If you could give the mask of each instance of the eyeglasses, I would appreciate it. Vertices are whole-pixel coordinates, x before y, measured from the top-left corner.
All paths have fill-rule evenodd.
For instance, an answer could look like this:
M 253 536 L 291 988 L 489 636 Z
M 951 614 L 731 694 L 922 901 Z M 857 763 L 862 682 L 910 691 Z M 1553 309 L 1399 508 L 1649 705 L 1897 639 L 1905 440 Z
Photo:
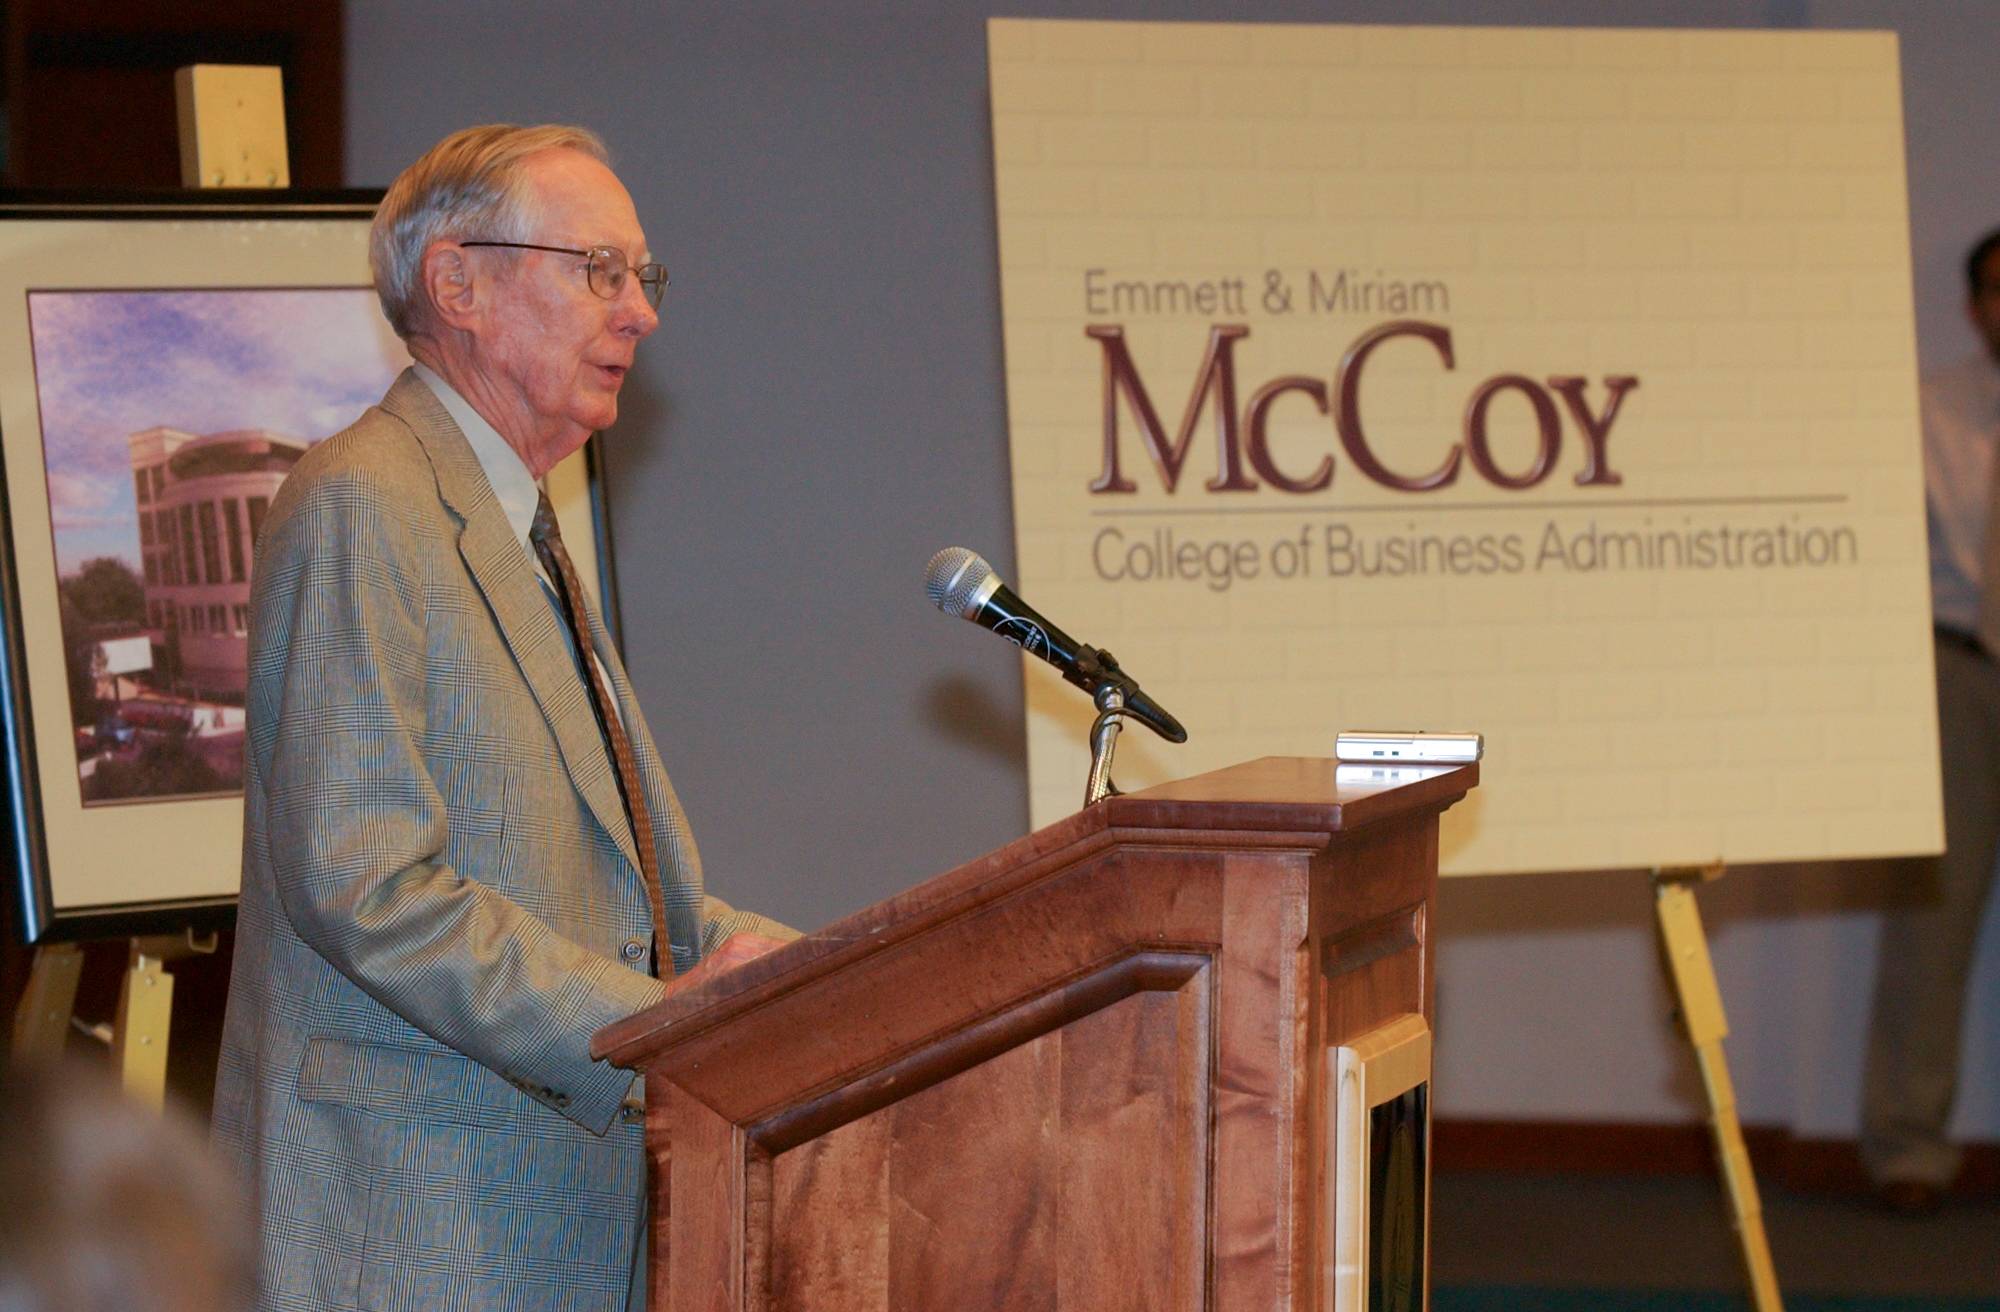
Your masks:
M 457 244 L 463 247 L 493 247 L 526 249 L 585 257 L 587 284 L 596 295 L 607 300 L 616 300 L 622 295 L 628 274 L 636 277 L 650 304 L 656 309 L 660 306 L 669 281 L 666 267 L 656 262 L 630 267 L 625 253 L 613 247 L 597 246 L 586 249 L 565 248 L 522 242 L 498 241 L 464 241 Z

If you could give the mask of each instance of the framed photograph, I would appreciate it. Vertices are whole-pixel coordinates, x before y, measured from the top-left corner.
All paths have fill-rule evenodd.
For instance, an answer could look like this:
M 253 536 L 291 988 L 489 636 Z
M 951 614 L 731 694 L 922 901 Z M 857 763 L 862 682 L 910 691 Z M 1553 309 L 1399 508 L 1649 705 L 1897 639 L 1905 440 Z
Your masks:
M 1332 1099 L 1329 1173 L 1334 1199 L 1325 1246 L 1330 1268 L 1326 1274 L 1335 1312 L 1423 1312 L 1429 1305 L 1425 1276 L 1429 1230 L 1431 1033 L 1422 1016 L 1405 1013 L 1327 1053 Z
M 355 420 L 411 362 L 371 290 L 366 250 L 374 194 L 260 198 L 241 192 L 137 202 L 0 203 L 0 620 L 0 709 L 12 893 L 26 942 L 212 927 L 231 917 L 239 881 L 249 592 L 261 522 L 281 481 L 307 448 Z M 596 487 L 594 442 L 546 480 L 575 558 L 615 631 L 606 521 Z

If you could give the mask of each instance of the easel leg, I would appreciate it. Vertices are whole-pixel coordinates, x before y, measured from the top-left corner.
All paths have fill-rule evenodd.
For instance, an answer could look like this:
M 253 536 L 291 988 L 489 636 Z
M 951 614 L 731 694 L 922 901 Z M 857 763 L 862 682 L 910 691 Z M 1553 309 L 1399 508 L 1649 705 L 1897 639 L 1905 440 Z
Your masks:
M 64 1051 L 83 961 L 81 947 L 71 942 L 36 947 L 27 989 L 17 1005 L 12 1036 L 12 1052 L 16 1061 L 53 1060 Z
M 164 971 L 165 946 L 150 939 L 131 939 L 128 969 L 124 978 L 114 1032 L 114 1060 L 126 1093 L 154 1107 L 164 1106 L 167 1054 L 174 978 Z
M 1721 877 L 1722 865 L 1661 870 L 1654 875 L 1657 923 L 1663 955 L 1674 990 L 1686 1036 L 1693 1049 L 1707 1097 L 1718 1157 L 1757 1312 L 1781 1312 L 1782 1306 L 1752 1167 L 1747 1153 L 1722 1043 L 1727 1031 L 1720 991 L 1695 903 L 1694 884 Z

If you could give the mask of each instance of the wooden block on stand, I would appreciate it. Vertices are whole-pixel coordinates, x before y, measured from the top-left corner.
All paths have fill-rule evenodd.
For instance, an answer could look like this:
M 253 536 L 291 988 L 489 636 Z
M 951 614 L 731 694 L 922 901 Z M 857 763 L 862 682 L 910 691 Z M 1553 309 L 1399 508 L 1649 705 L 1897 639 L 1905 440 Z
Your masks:
M 290 185 L 281 71 L 276 66 L 198 65 L 182 67 L 175 72 L 183 185 L 192 188 L 227 187 L 283 188 Z

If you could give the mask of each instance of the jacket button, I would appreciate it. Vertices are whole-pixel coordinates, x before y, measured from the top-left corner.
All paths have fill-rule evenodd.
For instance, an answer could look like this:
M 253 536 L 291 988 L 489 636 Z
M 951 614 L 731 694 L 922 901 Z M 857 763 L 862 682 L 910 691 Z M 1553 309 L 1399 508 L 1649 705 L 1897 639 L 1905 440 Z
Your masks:
M 631 939 L 622 945 L 621 954 L 625 961 L 637 963 L 646 956 L 648 949 L 646 943 L 638 939 Z

